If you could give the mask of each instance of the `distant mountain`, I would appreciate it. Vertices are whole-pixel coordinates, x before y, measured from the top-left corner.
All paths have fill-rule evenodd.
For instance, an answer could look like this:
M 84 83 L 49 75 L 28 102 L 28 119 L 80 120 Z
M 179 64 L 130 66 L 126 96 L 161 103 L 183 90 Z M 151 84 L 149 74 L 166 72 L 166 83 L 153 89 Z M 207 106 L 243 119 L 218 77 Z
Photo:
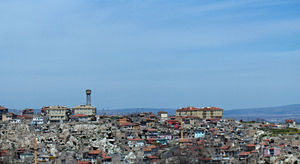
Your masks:
M 292 104 L 294 105 L 289 105 L 272 107 L 252 108 L 243 109 L 225 110 L 224 111 L 224 118 L 232 118 L 238 120 L 242 119 L 243 120 L 250 120 L 263 119 L 267 121 L 276 122 L 281 122 L 285 120 L 286 119 L 293 119 L 298 122 L 300 122 L 300 104 Z
M 157 112 L 161 111 L 165 111 L 172 115 L 172 114 L 176 114 L 176 109 L 166 108 L 123 108 L 125 109 L 120 109 L 104 110 L 99 110 L 98 108 L 97 113 L 97 114 L 101 114 L 114 115 L 118 114 L 121 115 L 125 115 L 131 113 L 149 112 L 151 112 L 155 114 L 157 114 Z
M 17 114 L 21 114 L 21 111 L 23 110 L 17 109 L 8 109 L 10 113 L 11 112 Z M 40 113 L 41 109 L 33 109 L 33 110 L 35 114 Z

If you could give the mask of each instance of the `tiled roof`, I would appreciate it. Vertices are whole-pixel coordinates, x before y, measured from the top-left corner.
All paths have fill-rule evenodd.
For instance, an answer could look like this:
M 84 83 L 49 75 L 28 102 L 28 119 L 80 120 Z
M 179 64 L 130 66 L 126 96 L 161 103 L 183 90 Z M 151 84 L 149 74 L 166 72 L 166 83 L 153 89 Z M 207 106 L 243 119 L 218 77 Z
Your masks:
M 151 148 L 144 148 L 143 151 L 151 151 Z
M 73 109 L 96 109 L 96 108 L 90 105 L 79 105 L 72 108 Z
M 146 148 L 153 149 L 157 147 L 154 145 L 150 145 Z
M 0 105 L 0 110 L 8 110 L 8 108 L 1 106 Z
M 147 156 L 148 159 L 158 159 L 158 157 L 156 156 Z
M 181 138 L 180 143 L 188 143 L 193 142 L 189 139 L 182 139 Z
M 223 111 L 223 109 L 215 107 L 208 107 L 198 108 L 190 106 L 190 107 L 183 108 L 176 110 L 177 112 L 188 111 L 212 111 L 216 110 Z
M 105 159 L 111 159 L 111 157 L 109 156 L 104 155 L 106 156 L 101 156 Z
M 159 111 L 158 114 L 167 114 L 169 112 L 163 111 Z
M 286 121 L 285 119 L 286 123 L 291 123 L 295 122 L 295 121 L 291 119 L 287 119 Z
M 127 122 L 123 122 L 119 124 L 121 125 L 119 126 L 128 126 L 133 125 L 131 123 Z
M 255 145 L 253 144 L 250 144 L 246 145 L 246 147 L 255 147 Z
M 220 147 L 220 149 L 226 150 L 229 149 L 230 146 L 229 145 L 225 145 L 225 146 Z
M 82 114 L 79 114 L 75 115 L 71 115 L 70 117 L 74 118 L 75 117 L 88 117 L 88 115 Z
M 242 156 L 246 156 L 250 155 L 251 152 L 242 152 L 238 155 Z
M 201 109 L 199 108 L 198 108 L 190 106 L 191 107 L 182 108 L 177 110 L 175 110 L 179 112 L 180 111 L 196 111 Z
M 100 150 L 93 150 L 88 153 L 89 154 L 94 155 L 98 155 L 103 152 Z
M 154 132 L 158 130 L 156 129 L 151 128 L 151 129 L 146 130 L 152 132 Z
M 34 117 L 23 115 L 17 115 L 18 118 L 28 119 L 32 119 Z

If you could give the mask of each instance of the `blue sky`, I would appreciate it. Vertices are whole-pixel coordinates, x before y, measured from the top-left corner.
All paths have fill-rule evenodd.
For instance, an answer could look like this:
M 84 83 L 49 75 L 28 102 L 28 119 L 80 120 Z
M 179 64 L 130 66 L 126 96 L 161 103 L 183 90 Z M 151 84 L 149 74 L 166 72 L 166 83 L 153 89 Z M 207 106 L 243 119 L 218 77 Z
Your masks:
M 227 109 L 282 105 L 300 103 L 300 1 L 255 0 L 243 1 L 156 0 L 141 1 L 137 0 L 48 0 L 41 1 L 35 0 L 1 0 L 0 5 L 0 104 L 12 108 L 20 109 L 28 107 L 39 108 L 45 105 L 65 105 L 71 107 L 85 102 L 84 90 L 88 88 L 92 89 L 92 104 L 101 109 L 125 108 L 130 107 L 152 107 L 175 108 L 186 106 L 215 106 Z

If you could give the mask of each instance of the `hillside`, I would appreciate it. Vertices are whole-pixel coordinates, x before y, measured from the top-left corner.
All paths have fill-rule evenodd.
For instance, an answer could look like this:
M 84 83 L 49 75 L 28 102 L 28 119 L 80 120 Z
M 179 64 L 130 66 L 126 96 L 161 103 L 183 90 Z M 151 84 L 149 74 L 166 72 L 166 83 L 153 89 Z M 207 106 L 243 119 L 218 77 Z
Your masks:
M 272 107 L 252 108 L 243 109 L 225 110 L 224 113 L 224 118 L 233 118 L 239 120 L 241 119 L 246 120 L 250 120 L 263 119 L 268 121 L 279 122 L 283 121 L 286 119 L 293 119 L 297 121 L 298 122 L 300 122 L 300 104 L 292 104 L 294 105 L 289 105 Z
M 120 114 L 120 115 L 132 113 L 147 112 L 151 112 L 155 114 L 157 114 L 157 112 L 161 111 L 165 111 L 169 113 L 170 114 L 176 114 L 176 109 L 164 108 L 123 108 L 125 109 L 120 109 L 104 110 L 97 110 L 97 114 L 105 114 L 109 115 Z

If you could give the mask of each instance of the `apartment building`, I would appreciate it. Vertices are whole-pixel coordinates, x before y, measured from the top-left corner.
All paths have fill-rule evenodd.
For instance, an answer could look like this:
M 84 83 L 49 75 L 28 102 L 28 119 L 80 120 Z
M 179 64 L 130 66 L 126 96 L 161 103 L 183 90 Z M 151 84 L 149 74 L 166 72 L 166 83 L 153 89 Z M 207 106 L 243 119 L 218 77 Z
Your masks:
M 189 116 L 198 117 L 202 119 L 212 119 L 219 118 L 219 119 L 223 117 L 223 109 L 215 107 L 206 107 L 198 108 L 190 106 L 190 107 L 183 108 L 176 110 L 176 116 Z
M 2 115 L 6 114 L 7 112 L 8 114 L 8 108 L 1 106 L 0 107 L 0 122 L 2 119 Z
M 69 120 L 69 116 L 71 113 L 70 109 L 64 106 L 50 106 L 46 108 L 47 110 L 47 115 L 49 119 L 50 122 L 54 122 L 67 121 Z
M 72 108 L 72 111 L 73 115 L 82 114 L 86 115 L 90 117 L 95 117 L 96 115 L 96 107 L 94 107 L 90 105 L 79 105 L 77 106 Z

